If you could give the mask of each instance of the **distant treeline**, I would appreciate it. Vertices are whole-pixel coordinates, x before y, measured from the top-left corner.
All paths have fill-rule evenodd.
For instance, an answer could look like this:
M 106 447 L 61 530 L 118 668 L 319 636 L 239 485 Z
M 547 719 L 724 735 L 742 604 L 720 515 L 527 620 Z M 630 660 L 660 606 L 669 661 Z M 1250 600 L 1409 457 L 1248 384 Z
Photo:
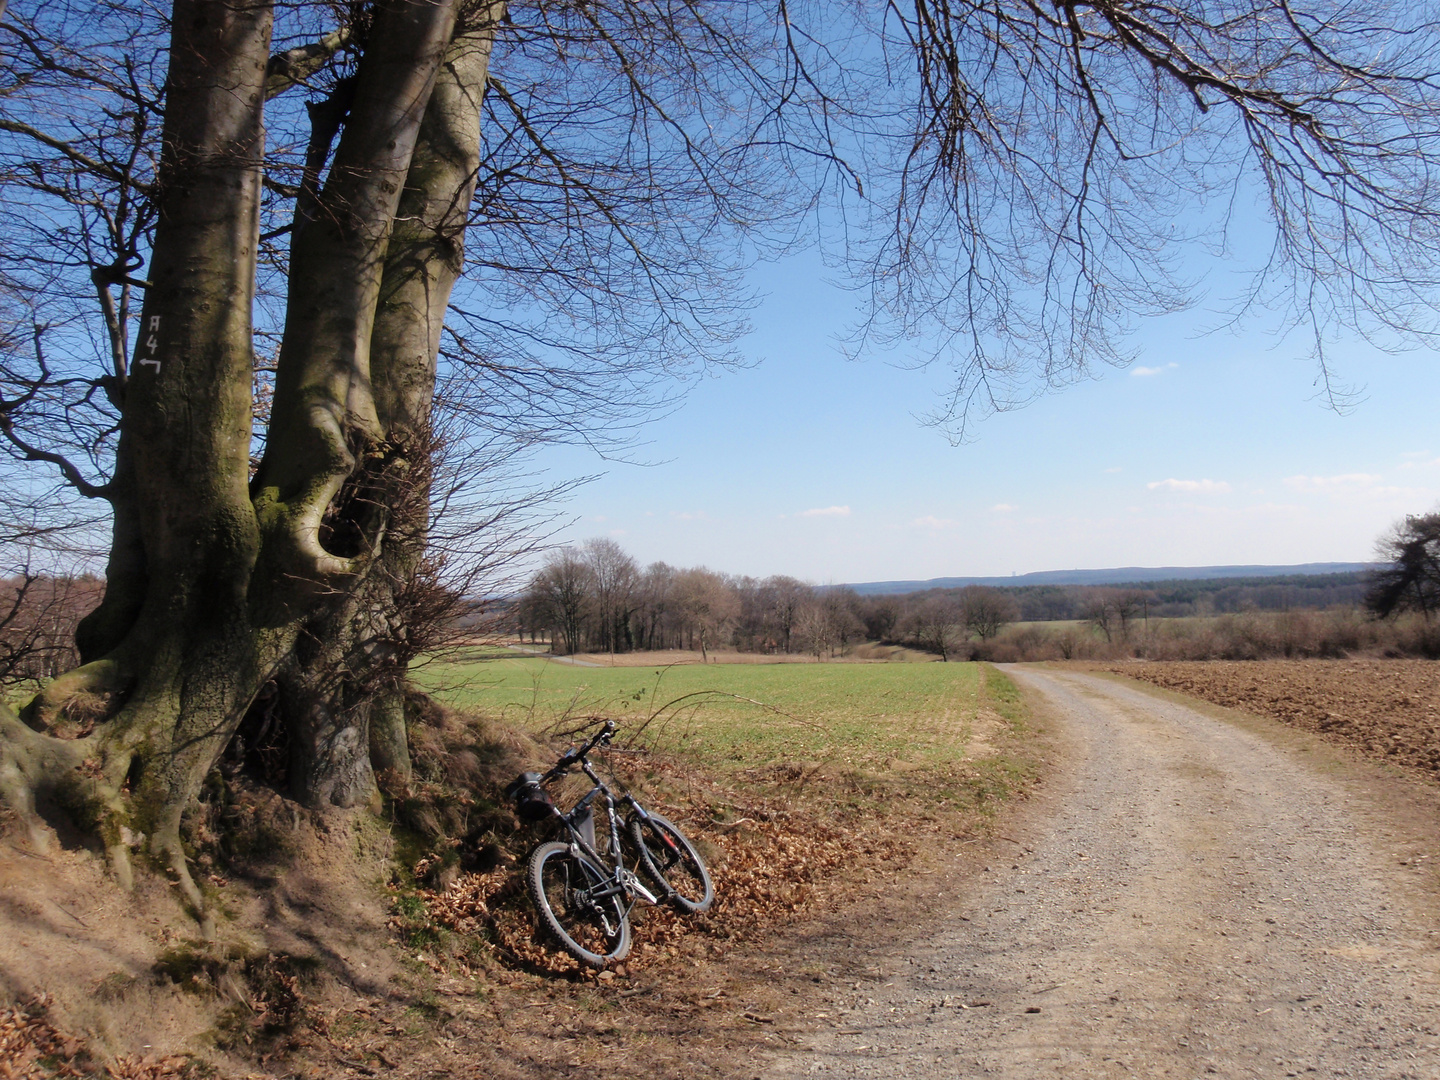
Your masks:
M 563 652 L 685 649 L 780 653 L 843 654 L 862 641 L 914 646 L 943 656 L 965 651 L 966 641 L 993 642 L 1004 626 L 1016 622 L 1084 621 L 1107 643 L 1126 643 L 1152 620 L 1264 611 L 1282 612 L 1359 606 L 1365 591 L 1364 573 L 1165 581 L 1119 586 L 967 586 L 888 595 L 861 595 L 847 586 L 815 586 L 781 575 L 762 579 L 657 563 L 641 568 L 615 541 L 602 538 L 554 551 L 509 611 L 511 630 Z
M 1292 575 L 1272 577 L 1171 580 L 1115 586 L 1038 586 L 996 587 L 1017 603 L 1022 621 L 1051 621 L 1087 619 L 1096 597 L 1119 592 L 1143 596 L 1150 617 L 1173 618 L 1259 611 L 1320 610 L 1334 607 L 1359 606 L 1365 598 L 1367 575 L 1364 571 L 1318 575 Z M 959 593 L 959 589 L 933 590 L 928 593 Z
M 1366 591 L 1365 573 L 1165 581 L 1118 586 L 968 586 L 892 595 L 860 595 L 848 587 L 817 587 L 783 575 L 760 579 L 656 563 L 642 569 L 613 541 L 599 540 L 554 552 L 523 595 L 490 612 L 512 631 L 565 652 L 686 649 L 843 655 L 864 641 L 911 646 L 944 656 L 978 653 L 1035 658 L 1131 648 L 1157 619 L 1346 609 L 1353 614 L 1337 640 L 1348 642 Z M 0 684 L 47 678 L 78 663 L 73 638 L 79 619 L 99 602 L 103 580 L 23 574 L 0 579 Z M 1061 638 L 1048 628 L 1040 638 L 1015 626 L 999 641 L 1001 630 L 1014 622 L 1046 623 L 1066 621 L 1089 624 L 1081 635 Z M 1249 655 L 1248 637 L 1238 646 L 1213 646 L 1218 655 Z M 1310 656 L 1312 647 L 1303 644 L 1296 652 Z M 1322 656 L 1332 646 L 1315 645 Z
M 81 618 L 99 604 L 104 588 L 103 580 L 93 576 L 54 576 L 24 572 L 0 578 L 0 686 L 14 683 L 49 679 L 80 664 L 75 642 L 75 632 Z

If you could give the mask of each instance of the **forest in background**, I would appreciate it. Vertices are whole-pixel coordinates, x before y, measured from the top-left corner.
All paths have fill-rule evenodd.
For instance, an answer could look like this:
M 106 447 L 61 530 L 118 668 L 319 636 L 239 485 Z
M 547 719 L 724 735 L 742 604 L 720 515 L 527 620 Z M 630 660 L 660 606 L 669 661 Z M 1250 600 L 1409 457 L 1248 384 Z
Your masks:
M 824 659 L 850 656 L 864 643 L 910 647 L 948 659 L 1036 660 L 1140 656 L 1237 659 L 1270 656 L 1338 656 L 1359 653 L 1433 655 L 1428 619 L 1370 619 L 1362 608 L 1371 582 L 1367 573 L 1175 580 L 1121 586 L 1045 585 L 1006 587 L 971 585 L 889 595 L 862 595 L 848 586 L 815 586 L 781 574 L 765 578 L 723 574 L 703 567 L 680 569 L 659 561 L 642 568 L 614 540 L 599 538 L 553 552 L 505 614 L 504 627 L 525 640 L 560 653 L 616 653 L 671 649 L 698 650 L 704 659 L 717 649 L 776 655 L 807 654 Z

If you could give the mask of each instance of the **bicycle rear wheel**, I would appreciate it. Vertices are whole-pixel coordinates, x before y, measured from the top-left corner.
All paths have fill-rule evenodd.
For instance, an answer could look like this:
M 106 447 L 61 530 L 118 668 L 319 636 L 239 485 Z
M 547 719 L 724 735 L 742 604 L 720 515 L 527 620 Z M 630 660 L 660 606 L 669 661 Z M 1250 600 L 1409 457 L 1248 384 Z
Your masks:
M 648 813 L 644 819 L 637 814 L 629 819 L 629 831 L 640 855 L 639 866 L 646 876 L 665 893 L 665 897 L 672 905 L 688 913 L 703 913 L 713 905 L 714 888 L 706 866 L 694 846 L 675 824 L 658 814 Z
M 614 882 L 601 868 L 585 856 L 573 854 L 568 843 L 550 842 L 538 846 L 530 857 L 528 869 L 529 890 L 544 927 L 566 952 L 588 966 L 602 968 L 625 957 L 630 949 L 631 929 L 623 896 L 614 890 Z

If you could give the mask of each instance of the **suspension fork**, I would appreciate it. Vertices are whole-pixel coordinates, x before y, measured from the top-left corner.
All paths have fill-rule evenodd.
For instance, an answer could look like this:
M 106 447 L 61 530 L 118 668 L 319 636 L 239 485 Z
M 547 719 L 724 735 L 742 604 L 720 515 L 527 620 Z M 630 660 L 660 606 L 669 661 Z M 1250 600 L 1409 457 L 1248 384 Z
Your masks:
M 631 794 L 627 793 L 623 796 L 627 804 L 645 826 L 651 824 L 651 816 Z M 668 833 L 660 829 L 655 829 L 654 833 L 658 835 L 672 859 L 678 859 L 681 853 L 679 847 Z

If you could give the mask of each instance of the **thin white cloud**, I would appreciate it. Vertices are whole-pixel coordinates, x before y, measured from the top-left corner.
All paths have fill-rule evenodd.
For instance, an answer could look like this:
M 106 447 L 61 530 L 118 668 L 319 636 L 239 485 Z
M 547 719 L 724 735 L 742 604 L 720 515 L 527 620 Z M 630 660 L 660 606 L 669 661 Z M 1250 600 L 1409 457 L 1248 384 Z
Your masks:
M 1432 501 L 1436 495 L 1432 488 L 1408 487 L 1382 483 L 1383 477 L 1377 474 L 1349 473 L 1326 477 L 1298 475 L 1284 478 L 1284 484 L 1293 490 L 1306 494 L 1326 496 L 1336 501 L 1385 502 L 1402 502 L 1416 506 Z
M 1160 481 L 1148 482 L 1147 487 L 1151 490 L 1165 490 L 1179 492 L 1207 494 L 1220 494 L 1227 493 L 1232 489 L 1227 482 L 1208 479 L 1194 480 L 1185 480 L 1173 478 L 1168 478 Z
M 809 509 L 802 512 L 797 516 L 810 518 L 815 517 L 850 517 L 851 510 L 848 505 Z
M 1177 362 L 1172 362 L 1165 365 L 1153 367 L 1141 366 L 1136 366 L 1130 370 L 1130 374 L 1135 377 L 1149 377 L 1161 374 L 1168 370 L 1174 369 L 1179 366 Z
M 991 512 L 998 513 L 1008 513 L 1019 509 L 1018 505 L 1006 503 L 999 503 L 990 508 Z
M 1374 488 L 1383 479 L 1380 475 L 1361 473 L 1348 473 L 1327 477 L 1298 475 L 1284 478 L 1285 485 L 1296 491 L 1316 493 L 1354 492 Z
M 1123 472 L 1123 468 L 1118 466 L 1107 468 L 1103 471 L 1107 474 L 1117 474 Z
M 947 529 L 954 526 L 956 522 L 946 519 L 938 518 L 932 515 L 929 515 L 914 519 L 909 523 L 914 527 L 929 530 L 938 530 Z
M 686 511 L 682 512 L 673 510 L 671 516 L 683 521 L 700 521 L 709 520 L 708 515 L 703 511 Z

